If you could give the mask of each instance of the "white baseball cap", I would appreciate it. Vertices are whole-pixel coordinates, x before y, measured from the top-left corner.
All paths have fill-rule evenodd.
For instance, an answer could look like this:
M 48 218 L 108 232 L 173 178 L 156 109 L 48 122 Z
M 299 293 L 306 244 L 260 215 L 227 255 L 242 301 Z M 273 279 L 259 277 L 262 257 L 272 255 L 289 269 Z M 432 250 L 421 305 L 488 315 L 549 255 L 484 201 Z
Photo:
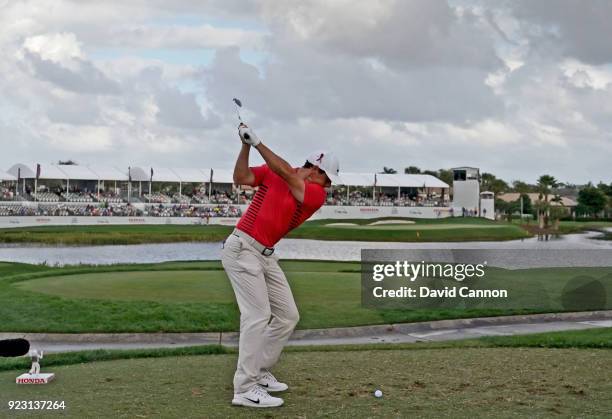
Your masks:
M 332 184 L 336 184 L 337 185 L 343 183 L 339 175 L 339 162 L 337 157 L 333 152 L 321 151 L 317 151 L 311 155 L 307 158 L 307 162 L 317 166 L 326 173 L 327 177 L 331 180 Z

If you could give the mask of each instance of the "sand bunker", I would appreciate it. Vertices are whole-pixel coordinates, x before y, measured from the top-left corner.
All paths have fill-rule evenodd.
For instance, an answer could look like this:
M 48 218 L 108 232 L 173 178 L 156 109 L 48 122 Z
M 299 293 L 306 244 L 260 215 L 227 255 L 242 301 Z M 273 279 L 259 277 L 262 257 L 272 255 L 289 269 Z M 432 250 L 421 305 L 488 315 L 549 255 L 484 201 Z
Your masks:
M 415 222 L 410 220 L 380 220 L 382 221 L 378 221 L 368 224 L 369 225 L 376 225 L 395 224 L 415 224 Z
M 339 226 L 355 226 L 358 224 L 352 223 L 346 223 L 340 222 L 338 223 L 334 223 L 326 224 L 326 226 L 332 226 L 330 227 Z

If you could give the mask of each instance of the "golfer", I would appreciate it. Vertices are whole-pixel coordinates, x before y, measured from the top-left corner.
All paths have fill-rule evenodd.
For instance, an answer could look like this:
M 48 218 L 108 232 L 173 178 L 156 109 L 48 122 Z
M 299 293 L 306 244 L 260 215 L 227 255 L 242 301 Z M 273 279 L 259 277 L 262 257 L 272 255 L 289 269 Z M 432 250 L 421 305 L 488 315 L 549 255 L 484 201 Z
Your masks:
M 256 407 L 275 407 L 284 404 L 281 398 L 271 396 L 269 392 L 285 391 L 289 387 L 275 378 L 269 370 L 275 365 L 299 318 L 299 314 L 289 285 L 274 253 L 274 245 L 291 230 L 299 226 L 324 204 L 326 197 L 325 187 L 338 182 L 339 163 L 333 154 L 325 152 L 314 153 L 302 168 L 294 168 L 264 145 L 247 125 L 241 124 L 239 134 L 243 143 L 234 170 L 233 179 L 235 184 L 259 187 L 252 202 L 232 233 L 225 241 L 222 253 L 222 263 L 232 285 L 240 311 L 240 333 L 238 361 L 233 383 L 234 389 L 233 405 Z M 256 148 L 267 164 L 257 167 L 248 167 L 249 153 L 252 147 Z

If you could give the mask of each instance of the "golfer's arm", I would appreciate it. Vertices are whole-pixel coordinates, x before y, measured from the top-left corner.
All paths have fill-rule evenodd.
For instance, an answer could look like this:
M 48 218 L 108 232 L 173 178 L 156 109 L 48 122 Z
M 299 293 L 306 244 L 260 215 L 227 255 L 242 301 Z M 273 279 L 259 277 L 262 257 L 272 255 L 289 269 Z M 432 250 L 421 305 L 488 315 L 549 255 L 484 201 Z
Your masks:
M 291 165 L 273 152 L 262 143 L 256 146 L 256 147 L 270 169 L 281 177 L 287 183 L 292 194 L 298 202 L 303 202 L 305 190 L 305 183 L 303 179 L 299 177 Z
M 246 185 L 253 186 L 255 180 L 255 176 L 249 167 L 248 160 L 249 162 L 249 156 L 250 146 L 246 144 L 242 144 L 242 146 L 234 168 L 233 178 L 234 184 L 239 185 Z

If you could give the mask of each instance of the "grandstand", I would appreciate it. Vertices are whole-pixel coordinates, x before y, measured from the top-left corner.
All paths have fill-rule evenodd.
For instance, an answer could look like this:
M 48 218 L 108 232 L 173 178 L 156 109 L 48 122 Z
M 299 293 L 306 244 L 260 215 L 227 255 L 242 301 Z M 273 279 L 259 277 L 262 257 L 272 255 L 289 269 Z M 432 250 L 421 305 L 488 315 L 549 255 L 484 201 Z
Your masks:
M 237 217 L 244 211 L 255 191 L 251 187 L 234 185 L 232 171 L 222 169 L 166 168 L 131 166 L 124 169 L 111 166 L 91 165 L 86 166 L 25 163 L 17 163 L 4 172 L 0 171 L 0 215 L 79 216 L 135 216 L 158 217 Z M 343 184 L 332 187 L 325 204 L 330 207 L 350 207 L 437 208 L 437 216 L 449 207 L 449 185 L 431 175 L 403 174 L 346 173 L 342 174 Z

